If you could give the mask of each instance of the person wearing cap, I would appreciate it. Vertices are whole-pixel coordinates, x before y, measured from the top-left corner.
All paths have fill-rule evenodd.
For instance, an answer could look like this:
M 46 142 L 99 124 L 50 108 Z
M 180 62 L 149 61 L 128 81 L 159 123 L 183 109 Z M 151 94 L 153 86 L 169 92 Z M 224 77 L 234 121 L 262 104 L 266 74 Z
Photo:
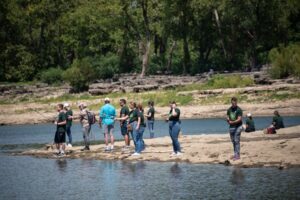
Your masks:
M 99 112 L 99 122 L 102 126 L 104 130 L 105 138 L 105 145 L 106 143 L 105 151 L 112 151 L 114 148 L 114 138 L 113 134 L 115 117 L 116 117 L 116 111 L 115 107 L 110 104 L 110 100 L 109 98 L 105 98 L 104 102 L 105 104 L 106 105 L 102 106 Z M 108 138 L 110 135 L 110 140 L 111 146 L 108 145 Z
M 240 139 L 241 133 L 243 129 L 242 122 L 243 111 L 242 110 L 237 104 L 237 99 L 236 97 L 232 97 L 231 100 L 231 106 L 227 111 L 227 121 L 229 125 L 229 130 L 231 141 L 233 145 L 234 150 L 234 154 L 232 157 L 233 161 L 241 159 L 240 158 Z
M 246 125 L 245 132 L 254 132 L 255 130 L 255 126 L 253 118 L 252 119 L 252 114 L 250 113 L 247 114 Z
M 80 103 L 79 106 L 80 112 L 79 117 L 80 115 L 80 124 L 81 122 L 83 136 L 84 142 L 85 147 L 82 149 L 80 150 L 83 151 L 90 150 L 90 146 L 89 148 L 90 143 L 90 139 L 89 137 L 91 129 L 91 125 L 89 124 L 88 117 L 88 109 L 86 103 Z
M 69 142 L 67 146 L 70 147 L 72 147 L 72 136 L 71 129 L 73 117 L 73 111 L 71 109 L 69 104 L 68 103 L 64 103 L 64 108 L 65 110 L 67 123 L 66 124 L 66 131 L 68 138 Z

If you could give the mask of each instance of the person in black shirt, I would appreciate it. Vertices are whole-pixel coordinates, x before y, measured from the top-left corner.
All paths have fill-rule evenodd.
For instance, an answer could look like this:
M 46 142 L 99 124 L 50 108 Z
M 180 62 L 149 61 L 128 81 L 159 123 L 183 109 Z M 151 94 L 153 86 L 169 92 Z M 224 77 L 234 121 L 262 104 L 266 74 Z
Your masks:
M 129 150 L 130 145 L 130 141 L 129 132 L 127 128 L 128 124 L 129 114 L 130 112 L 128 106 L 126 104 L 126 100 L 124 99 L 120 99 L 120 104 L 121 108 L 120 113 L 120 117 L 115 119 L 120 121 L 120 127 L 121 133 L 124 138 L 125 142 L 125 148 L 124 146 L 123 150 Z
M 147 114 L 145 115 L 147 118 L 147 123 L 150 134 L 150 138 L 154 138 L 154 113 L 155 115 L 154 103 L 153 101 L 149 101 L 148 104 L 149 108 Z
M 178 140 L 179 133 L 181 128 L 180 125 L 180 110 L 178 109 L 175 101 L 171 102 L 170 103 L 170 111 L 167 120 L 169 123 L 169 134 L 171 138 L 173 147 L 173 153 L 171 154 L 172 156 L 177 155 L 177 156 L 181 155 L 181 151 L 180 144 Z
M 243 112 L 241 108 L 237 105 L 237 99 L 236 97 L 232 97 L 231 102 L 232 105 L 231 106 L 227 111 L 227 121 L 229 125 L 229 130 L 231 141 L 233 145 L 234 151 L 234 155 L 231 159 L 236 160 L 240 159 L 240 139 L 241 133 L 243 129 L 242 124 L 242 120 Z
M 54 122 L 57 126 L 56 132 L 55 136 L 54 141 L 55 142 L 58 153 L 58 156 L 64 156 L 66 137 L 66 115 L 63 110 L 63 104 L 58 104 L 57 106 L 57 110 L 59 114 L 58 113 L 57 120 Z

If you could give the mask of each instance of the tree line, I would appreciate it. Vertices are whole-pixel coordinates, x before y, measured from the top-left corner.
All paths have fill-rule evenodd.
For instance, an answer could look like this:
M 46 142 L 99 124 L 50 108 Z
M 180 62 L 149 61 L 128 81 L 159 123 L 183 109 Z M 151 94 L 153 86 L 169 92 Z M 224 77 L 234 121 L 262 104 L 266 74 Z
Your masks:
M 64 73 L 67 80 L 77 80 L 80 74 L 85 73 L 89 80 L 100 78 L 110 78 L 115 74 L 131 72 L 136 72 L 142 75 L 149 74 L 162 73 L 183 74 L 197 74 L 211 69 L 218 70 L 248 70 L 259 67 L 268 62 L 268 55 L 271 49 L 279 47 L 285 47 L 291 44 L 299 44 L 300 34 L 300 2 L 296 0 L 283 1 L 279 0 L 223 0 L 217 1 L 207 0 L 64 0 L 1 0 L 0 5 L 0 81 L 30 81 L 35 79 L 39 80 L 49 75 Z M 51 82 L 62 77 L 56 75 Z

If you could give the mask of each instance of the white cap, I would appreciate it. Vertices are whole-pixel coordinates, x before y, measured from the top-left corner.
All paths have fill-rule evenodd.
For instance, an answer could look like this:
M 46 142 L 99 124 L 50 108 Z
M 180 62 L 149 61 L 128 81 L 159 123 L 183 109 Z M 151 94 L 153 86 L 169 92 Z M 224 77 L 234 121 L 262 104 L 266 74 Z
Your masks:
M 64 103 L 63 106 L 65 108 L 70 107 L 69 103 Z
M 83 102 L 81 102 L 81 104 L 80 102 L 78 106 L 80 107 L 81 106 L 84 108 L 88 107 L 87 106 L 87 104 Z
M 247 117 L 251 117 L 252 115 L 253 114 L 249 113 L 248 112 Z
M 103 100 L 105 101 L 109 101 L 110 103 L 110 98 L 107 97 Z

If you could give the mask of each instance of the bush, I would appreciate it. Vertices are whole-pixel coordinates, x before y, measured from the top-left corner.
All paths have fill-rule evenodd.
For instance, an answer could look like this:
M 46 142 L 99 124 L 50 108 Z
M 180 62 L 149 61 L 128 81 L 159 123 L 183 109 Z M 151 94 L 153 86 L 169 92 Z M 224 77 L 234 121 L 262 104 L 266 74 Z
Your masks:
M 73 62 L 70 68 L 65 71 L 64 75 L 64 79 L 71 85 L 73 93 L 74 92 L 79 92 L 88 90 L 89 84 L 95 80 L 96 78 L 96 74 L 94 69 L 92 66 L 92 62 L 91 58 L 88 57 L 83 59 L 79 60 L 78 59 Z
M 48 84 L 59 84 L 63 82 L 63 70 L 59 68 L 50 68 L 46 70 L 41 73 L 40 78 L 41 81 Z
M 104 79 L 112 78 L 115 74 L 119 73 L 119 68 L 120 62 L 119 57 L 113 54 L 107 54 L 106 56 L 98 57 L 93 58 L 92 65 L 95 70 L 96 70 L 97 78 Z
M 231 88 L 244 87 L 254 85 L 254 80 L 250 77 L 243 77 L 239 75 L 231 75 L 227 76 L 221 75 L 214 75 L 206 84 L 206 86 L 209 88 L 215 89 L 220 88 Z
M 300 77 L 300 45 L 298 44 L 293 44 L 286 47 L 281 47 L 272 49 L 269 53 L 269 59 L 272 65 L 270 72 L 272 77 L 275 78 L 285 78 L 291 75 L 293 76 Z

